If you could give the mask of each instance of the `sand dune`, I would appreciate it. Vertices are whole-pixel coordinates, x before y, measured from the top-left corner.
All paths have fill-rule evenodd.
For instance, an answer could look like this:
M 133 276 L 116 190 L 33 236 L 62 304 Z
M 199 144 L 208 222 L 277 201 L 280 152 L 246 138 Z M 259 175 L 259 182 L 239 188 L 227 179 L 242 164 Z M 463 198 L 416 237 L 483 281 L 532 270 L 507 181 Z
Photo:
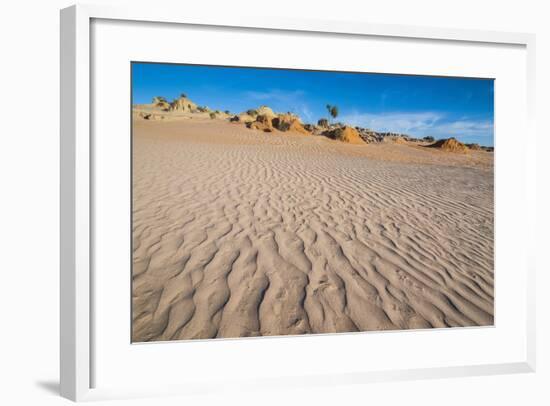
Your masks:
M 173 121 L 134 120 L 133 143 L 133 341 L 146 341 L 362 331 L 372 330 L 491 325 L 493 321 L 493 189 L 492 154 L 481 151 L 455 155 L 428 148 L 396 144 L 348 145 L 322 137 L 260 132 L 219 120 L 189 120 Z

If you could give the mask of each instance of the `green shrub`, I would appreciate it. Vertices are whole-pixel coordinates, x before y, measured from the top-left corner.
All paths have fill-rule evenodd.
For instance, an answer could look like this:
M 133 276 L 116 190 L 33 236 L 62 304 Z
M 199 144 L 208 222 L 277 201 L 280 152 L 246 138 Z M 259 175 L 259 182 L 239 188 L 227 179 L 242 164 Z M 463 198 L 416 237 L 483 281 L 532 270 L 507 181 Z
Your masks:
M 322 118 L 318 120 L 317 125 L 324 128 L 328 128 L 329 124 L 327 119 L 323 118 Z
M 290 129 L 291 125 L 292 124 L 288 121 L 281 119 L 281 117 L 274 117 L 272 121 L 272 125 L 276 128 L 281 131 L 287 131 Z

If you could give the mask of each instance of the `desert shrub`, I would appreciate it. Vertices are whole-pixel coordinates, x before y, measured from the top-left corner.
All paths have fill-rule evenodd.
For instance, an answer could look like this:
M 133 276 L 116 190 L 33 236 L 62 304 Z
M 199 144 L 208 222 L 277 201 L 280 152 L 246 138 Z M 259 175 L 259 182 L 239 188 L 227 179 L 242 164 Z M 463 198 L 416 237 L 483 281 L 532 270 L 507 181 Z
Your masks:
M 258 111 L 254 109 L 250 109 L 246 111 L 246 115 L 247 114 L 251 116 L 256 116 L 258 115 Z
M 187 95 L 185 93 L 181 93 L 180 96 L 180 98 L 187 98 Z
M 212 112 L 209 114 L 209 115 L 211 119 L 215 119 L 216 117 L 216 113 Z
M 282 131 L 288 131 L 290 129 L 291 125 L 290 123 L 285 121 L 280 123 L 278 129 Z
M 228 115 L 230 115 L 230 111 L 229 110 L 225 110 L 224 113 Z
M 427 136 L 423 137 L 423 140 L 427 142 L 434 142 L 435 140 L 436 139 L 432 136 Z
M 272 122 L 273 126 L 279 130 L 282 131 L 287 131 L 290 129 L 291 125 L 291 124 L 289 121 L 281 119 L 280 117 L 277 117 L 272 120 Z

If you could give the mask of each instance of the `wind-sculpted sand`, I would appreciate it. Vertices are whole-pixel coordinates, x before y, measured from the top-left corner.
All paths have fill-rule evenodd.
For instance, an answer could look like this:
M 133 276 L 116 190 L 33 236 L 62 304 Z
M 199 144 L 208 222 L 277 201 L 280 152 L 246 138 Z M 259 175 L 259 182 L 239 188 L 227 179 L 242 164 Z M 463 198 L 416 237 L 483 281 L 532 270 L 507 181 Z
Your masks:
M 494 286 L 493 261 L 493 154 L 481 151 L 459 156 L 419 146 L 395 145 L 347 145 L 321 137 L 258 132 L 220 120 L 189 120 L 173 121 L 134 120 L 133 137 L 133 341 L 146 341 L 218 338 L 441 327 L 493 325 Z

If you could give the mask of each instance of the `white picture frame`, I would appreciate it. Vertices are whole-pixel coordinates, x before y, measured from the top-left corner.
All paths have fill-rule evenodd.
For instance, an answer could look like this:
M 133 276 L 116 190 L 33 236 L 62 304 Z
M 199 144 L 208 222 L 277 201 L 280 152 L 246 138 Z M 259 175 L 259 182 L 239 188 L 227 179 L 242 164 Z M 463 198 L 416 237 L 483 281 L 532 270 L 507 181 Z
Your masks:
M 527 116 L 525 133 L 526 149 L 526 177 L 535 179 L 535 140 L 534 95 L 535 83 L 534 60 L 535 38 L 533 34 L 477 31 L 468 30 L 297 19 L 259 18 L 225 19 L 187 16 L 184 8 L 165 10 L 154 8 L 114 8 L 102 6 L 77 5 L 61 10 L 61 212 L 60 311 L 61 395 L 76 401 L 107 397 L 139 396 L 151 393 L 124 389 L 119 391 L 94 389 L 90 370 L 94 362 L 94 355 L 90 337 L 94 328 L 90 293 L 94 282 L 91 272 L 93 242 L 90 236 L 94 226 L 92 221 L 91 144 L 91 90 L 91 25 L 93 20 L 170 23 L 208 27 L 240 27 L 255 29 L 284 31 L 291 35 L 295 32 L 308 32 L 376 37 L 405 38 L 454 42 L 516 45 L 525 47 L 527 57 L 526 102 Z M 527 372 L 535 371 L 535 267 L 534 252 L 527 252 L 528 261 L 520 272 L 524 272 L 527 282 L 525 310 L 525 358 L 519 362 L 510 362 L 430 368 L 420 368 L 359 372 L 330 375 L 309 375 L 298 381 L 288 376 L 262 382 L 249 382 L 248 386 L 266 386 L 350 383 L 359 383 L 384 380 L 414 379 Z M 531 231 L 535 220 L 535 181 L 525 184 Z M 157 393 L 185 394 L 191 390 L 182 381 L 182 385 L 168 389 L 159 387 Z

